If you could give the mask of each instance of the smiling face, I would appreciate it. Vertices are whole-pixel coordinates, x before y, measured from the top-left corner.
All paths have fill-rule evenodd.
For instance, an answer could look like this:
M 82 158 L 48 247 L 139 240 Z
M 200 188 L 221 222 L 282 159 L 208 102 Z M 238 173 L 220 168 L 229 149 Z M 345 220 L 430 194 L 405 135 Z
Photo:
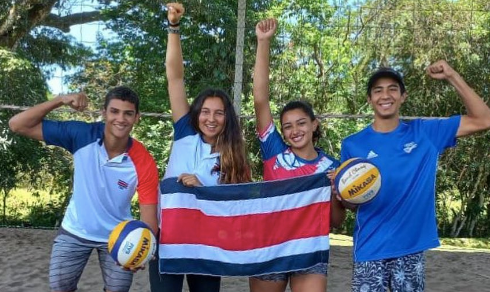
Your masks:
M 299 108 L 295 108 L 286 112 L 282 115 L 281 124 L 282 131 L 285 141 L 290 145 L 293 150 L 309 150 L 314 149 L 313 138 L 313 132 L 317 129 L 318 125 L 318 120 L 312 120 L 309 115 Z
M 114 138 L 118 140 L 121 139 L 127 140 L 134 125 L 137 121 L 139 117 L 134 104 L 128 101 L 124 101 L 116 98 L 112 98 L 108 104 L 106 109 L 103 110 L 103 116 L 105 120 L 105 130 L 104 132 L 105 138 L 109 139 Z
M 387 77 L 382 77 L 377 80 L 373 85 L 370 92 L 370 96 L 368 96 L 368 101 L 371 105 L 374 111 L 375 117 L 377 119 L 381 119 L 385 120 L 390 119 L 398 119 L 399 115 L 399 111 L 401 106 L 406 98 L 406 93 L 401 94 L 401 89 L 399 83 L 394 79 Z
M 208 97 L 204 101 L 200 111 L 198 120 L 199 129 L 202 134 L 204 141 L 209 144 L 214 145 L 216 144 L 216 140 L 223 130 L 225 126 L 225 120 L 226 116 L 225 107 L 220 97 Z

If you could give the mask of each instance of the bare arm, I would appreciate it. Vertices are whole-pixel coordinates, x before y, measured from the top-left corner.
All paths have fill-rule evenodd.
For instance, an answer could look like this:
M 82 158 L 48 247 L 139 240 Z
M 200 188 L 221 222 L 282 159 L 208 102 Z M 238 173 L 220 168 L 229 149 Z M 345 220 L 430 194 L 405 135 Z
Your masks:
M 166 72 L 168 84 L 168 90 L 172 114 L 173 121 L 176 122 L 183 116 L 189 112 L 190 107 L 186 97 L 184 82 L 184 71 L 182 51 L 180 38 L 180 34 L 176 33 L 172 33 L 168 32 L 168 38 L 166 56 Z M 175 24 L 180 23 L 180 20 L 185 10 L 182 4 L 176 3 L 167 4 L 168 11 L 168 15 L 167 15 L 169 23 Z M 174 29 L 179 29 L 179 27 L 171 27 Z
M 152 230 L 155 237 L 158 233 L 158 229 L 157 210 L 157 205 L 155 204 L 141 204 L 139 205 L 140 211 L 140 217 L 141 221 L 145 222 L 151 229 Z
M 9 121 L 9 126 L 12 131 L 21 135 L 34 139 L 42 141 L 44 140 L 42 130 L 42 119 L 53 110 L 62 106 L 67 105 L 76 110 L 83 111 L 86 107 L 88 103 L 87 96 L 83 93 L 75 93 L 73 94 L 60 95 L 49 101 L 39 104 L 13 116 Z
M 270 47 L 270 41 L 274 34 L 277 28 L 277 21 L 274 19 L 268 19 L 260 21 L 256 26 L 257 44 L 256 60 L 254 69 L 253 84 L 254 105 L 257 123 L 257 128 L 259 132 L 263 132 L 268 127 L 272 120 L 272 115 L 269 103 L 269 69 Z
M 340 227 L 344 221 L 346 216 L 346 210 L 339 198 L 339 195 L 335 187 L 335 171 L 328 171 L 326 176 L 330 179 L 331 185 L 331 197 L 330 201 L 331 205 L 330 218 L 330 226 L 334 228 Z
M 330 200 L 331 204 L 330 221 L 330 226 L 334 228 L 338 228 L 341 226 L 345 219 L 346 215 L 346 208 L 343 206 L 341 201 L 339 201 L 336 195 L 332 195 Z
M 485 130 L 490 128 L 490 109 L 486 103 L 481 98 L 464 80 L 453 68 L 448 65 L 446 61 L 440 60 L 431 65 L 426 69 L 429 76 L 435 79 L 443 79 L 448 81 L 455 89 L 458 93 L 467 111 L 467 114 L 462 116 L 459 128 L 458 127 L 457 137 L 460 137 L 473 134 L 479 131 Z

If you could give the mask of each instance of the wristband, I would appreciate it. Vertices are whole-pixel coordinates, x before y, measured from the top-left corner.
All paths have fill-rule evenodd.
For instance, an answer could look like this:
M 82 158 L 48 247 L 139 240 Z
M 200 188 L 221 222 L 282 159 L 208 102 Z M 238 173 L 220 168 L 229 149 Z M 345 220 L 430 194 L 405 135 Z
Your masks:
M 168 21 L 168 26 L 171 27 L 179 27 L 180 26 L 180 22 L 178 22 L 174 24 L 173 24 L 169 22 Z
M 170 27 L 167 28 L 168 33 L 176 34 L 180 34 L 180 29 L 177 28 L 177 29 Z

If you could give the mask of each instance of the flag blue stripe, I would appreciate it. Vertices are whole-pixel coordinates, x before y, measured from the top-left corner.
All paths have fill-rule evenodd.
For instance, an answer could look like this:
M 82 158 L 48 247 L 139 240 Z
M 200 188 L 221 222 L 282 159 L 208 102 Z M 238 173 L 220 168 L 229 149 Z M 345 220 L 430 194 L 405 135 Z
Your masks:
M 186 187 L 179 183 L 176 178 L 168 178 L 160 182 L 161 194 L 186 193 L 195 195 L 198 200 L 221 201 L 243 200 L 257 198 L 261 198 L 281 196 L 285 194 L 296 193 L 302 192 L 306 190 L 318 188 L 326 186 L 330 186 L 330 181 L 324 172 L 316 174 L 283 180 L 269 181 L 256 183 L 236 184 L 222 185 L 206 187 Z
M 254 276 L 267 274 L 280 273 L 284 271 L 294 271 L 303 270 L 313 266 L 319 263 L 328 263 L 329 259 L 329 249 L 315 252 L 278 258 L 269 261 L 250 264 L 233 264 L 216 261 L 197 259 L 160 259 L 160 273 L 179 274 L 195 274 L 210 275 L 233 276 Z

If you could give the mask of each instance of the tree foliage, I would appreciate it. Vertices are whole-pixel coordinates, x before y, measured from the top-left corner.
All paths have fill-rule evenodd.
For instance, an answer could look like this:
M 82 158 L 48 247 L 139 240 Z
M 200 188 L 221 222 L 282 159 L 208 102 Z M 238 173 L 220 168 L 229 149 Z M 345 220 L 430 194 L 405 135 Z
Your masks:
M 370 72 L 380 65 L 391 66 L 403 72 L 409 96 L 402 109 L 404 116 L 445 116 L 464 113 L 464 107 L 453 88 L 440 81 L 432 80 L 425 75 L 425 67 L 438 59 L 446 59 L 487 102 L 490 90 L 490 4 L 484 0 L 461 1 L 441 0 L 426 1 L 394 0 L 346 1 L 336 6 L 336 1 L 318 0 L 268 0 L 264 1 L 247 1 L 246 11 L 242 111 L 242 124 L 245 131 L 255 179 L 260 179 L 262 172 L 254 119 L 251 88 L 256 43 L 255 25 L 260 18 L 273 17 L 279 19 L 280 27 L 272 46 L 271 65 L 271 106 L 275 115 L 286 102 L 295 99 L 305 99 L 312 103 L 318 114 L 340 114 L 363 115 L 372 113 L 366 101 L 365 85 Z M 162 1 L 134 1 L 86 0 L 95 6 L 94 11 L 73 13 L 74 1 L 56 1 L 22 0 L 0 7 L 0 46 L 17 53 L 16 58 L 33 68 L 54 64 L 64 67 L 79 66 L 83 69 L 68 79 L 72 89 L 85 88 L 92 100 L 91 110 L 99 109 L 105 93 L 110 87 L 123 84 L 131 86 L 141 95 L 141 111 L 169 114 L 169 107 L 164 62 L 167 37 L 166 12 Z M 447 152 L 440 161 L 437 190 L 438 217 L 442 234 L 453 236 L 488 236 L 490 232 L 490 169 L 488 133 L 461 140 L 458 147 Z M 197 1 L 184 1 L 186 12 L 181 25 L 187 95 L 191 99 L 206 87 L 218 87 L 232 93 L 235 74 L 238 0 Z M 163 174 L 172 139 L 171 120 L 159 117 L 144 117 L 134 131 L 135 136 L 144 141 L 157 160 Z M 327 119 L 322 119 L 324 136 L 318 145 L 337 158 L 341 139 L 365 127 L 371 119 Z M 99 37 L 94 52 L 65 34 L 71 24 L 100 20 L 115 34 L 109 38 Z M 5 84 L 23 84 L 26 73 L 10 74 Z M 52 181 L 69 182 L 69 168 Z M 32 90 L 44 87 L 38 71 L 34 75 L 40 83 L 25 89 Z M 32 104 L 24 100 L 6 99 L 19 105 Z M 0 122 L 5 123 L 6 118 L 0 115 Z M 10 113 L 2 110 L 1 115 Z M 1 136 L 11 135 L 8 131 Z

